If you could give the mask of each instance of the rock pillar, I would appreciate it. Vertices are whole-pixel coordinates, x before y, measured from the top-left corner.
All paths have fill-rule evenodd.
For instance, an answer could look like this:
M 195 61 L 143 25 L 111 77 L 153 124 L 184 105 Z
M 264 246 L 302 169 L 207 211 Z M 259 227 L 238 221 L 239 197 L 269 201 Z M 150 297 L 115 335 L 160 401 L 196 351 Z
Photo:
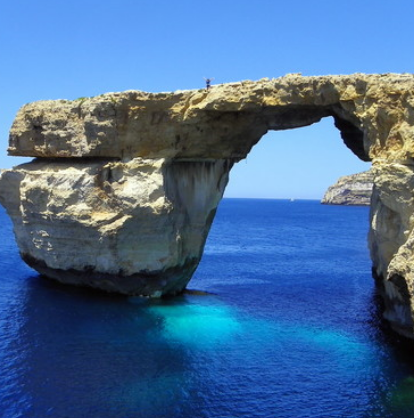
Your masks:
M 88 286 L 108 291 L 127 294 L 156 296 L 178 293 L 184 290 L 199 262 L 216 209 L 228 180 L 228 173 L 232 163 L 226 160 L 181 162 L 176 160 L 135 158 L 128 162 L 110 161 L 89 161 L 88 164 L 64 161 L 50 162 L 37 161 L 2 173 L 0 180 L 0 200 L 6 208 L 13 221 L 16 238 L 23 259 L 32 267 L 42 274 L 65 283 Z

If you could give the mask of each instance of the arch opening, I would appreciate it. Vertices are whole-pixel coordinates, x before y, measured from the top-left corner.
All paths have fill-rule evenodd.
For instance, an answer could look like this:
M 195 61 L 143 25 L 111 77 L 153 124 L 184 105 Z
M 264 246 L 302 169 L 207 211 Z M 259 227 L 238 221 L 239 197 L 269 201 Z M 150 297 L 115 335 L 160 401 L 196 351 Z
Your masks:
M 337 181 L 339 177 L 364 171 L 370 168 L 369 161 L 363 149 L 363 133 L 351 123 L 342 118 L 327 115 L 315 122 L 307 123 L 295 128 L 280 128 L 280 124 L 274 124 L 269 126 L 277 129 L 270 129 L 252 148 L 246 158 L 235 164 L 230 173 L 230 180 L 223 197 L 286 198 L 320 199 L 328 187 Z
M 284 130 L 308 126 L 319 122 L 326 117 L 333 117 L 334 124 L 339 131 L 346 146 L 359 158 L 364 161 L 371 161 L 367 151 L 364 147 L 364 134 L 359 125 L 359 121 L 350 113 L 346 111 L 338 105 L 330 106 L 302 105 L 300 106 L 288 106 L 275 109 L 274 107 L 265 108 L 263 112 L 269 130 Z

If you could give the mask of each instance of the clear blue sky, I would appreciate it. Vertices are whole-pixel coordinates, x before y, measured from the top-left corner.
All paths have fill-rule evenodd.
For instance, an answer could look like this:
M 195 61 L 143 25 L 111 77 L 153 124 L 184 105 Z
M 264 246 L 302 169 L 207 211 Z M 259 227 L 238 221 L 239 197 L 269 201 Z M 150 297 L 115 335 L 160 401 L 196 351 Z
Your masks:
M 255 80 L 265 77 L 278 77 L 291 72 L 300 72 L 304 75 L 401 72 L 411 72 L 414 67 L 413 43 L 414 39 L 414 2 L 410 0 L 379 1 L 349 0 L 342 2 L 319 0 L 286 1 L 270 0 L 212 0 L 203 2 L 195 0 L 70 0 L 0 0 L 0 49 L 1 63 L 0 76 L 0 167 L 6 168 L 19 163 L 20 159 L 6 156 L 8 132 L 17 110 L 25 103 L 45 99 L 69 99 L 131 89 L 155 92 L 199 88 L 204 85 L 203 77 L 215 77 L 214 83 L 223 83 L 247 79 Z M 327 187 L 341 175 L 362 171 L 370 166 L 361 162 L 342 144 L 339 134 L 329 119 L 307 128 L 271 133 L 265 136 L 248 157 L 233 169 L 226 195 L 234 197 L 320 198 Z

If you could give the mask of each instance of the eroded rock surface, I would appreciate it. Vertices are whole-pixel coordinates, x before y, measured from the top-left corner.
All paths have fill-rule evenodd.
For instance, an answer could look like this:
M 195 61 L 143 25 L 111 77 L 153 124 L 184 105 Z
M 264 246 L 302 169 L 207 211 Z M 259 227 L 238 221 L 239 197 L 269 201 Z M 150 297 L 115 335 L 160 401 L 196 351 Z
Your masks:
M 332 117 L 346 145 L 356 156 L 373 164 L 374 184 L 371 214 L 370 246 L 374 273 L 386 303 L 386 315 L 397 332 L 413 337 L 414 251 L 414 171 L 414 78 L 412 74 L 354 75 L 308 77 L 292 74 L 281 78 L 250 81 L 214 86 L 210 89 L 156 94 L 133 91 L 105 94 L 91 99 L 47 101 L 28 104 L 19 111 L 10 133 L 9 154 L 37 157 L 37 161 L 2 172 L 0 180 L 0 200 L 12 218 L 19 247 L 24 259 L 41 273 L 65 282 L 83 284 L 107 290 L 131 294 L 159 295 L 179 292 L 185 287 L 200 259 L 207 233 L 233 164 L 243 158 L 268 130 L 283 130 L 312 124 L 325 117 Z
M 370 205 L 373 185 L 373 173 L 368 170 L 368 171 L 340 177 L 337 182 L 328 188 L 321 201 L 322 204 L 335 205 L 357 205 L 366 206 Z
M 113 161 L 90 161 L 86 163 L 64 160 L 51 162 L 40 160 L 3 173 L 1 179 L 0 200 L 14 203 L 6 207 L 13 221 L 16 239 L 23 258 L 28 264 L 43 274 L 63 282 L 86 285 L 113 292 L 158 296 L 165 293 L 176 293 L 183 290 L 198 264 L 215 211 L 228 179 L 229 163 L 225 160 L 194 162 L 182 162 L 173 160 L 136 158 L 127 162 Z M 11 198 L 9 189 L 17 193 Z

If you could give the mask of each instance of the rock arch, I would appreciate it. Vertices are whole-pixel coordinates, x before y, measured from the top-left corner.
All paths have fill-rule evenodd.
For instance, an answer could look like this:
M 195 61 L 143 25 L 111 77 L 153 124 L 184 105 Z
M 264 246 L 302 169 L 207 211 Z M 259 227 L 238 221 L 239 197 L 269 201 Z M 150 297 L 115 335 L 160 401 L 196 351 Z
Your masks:
M 414 149 L 414 77 L 410 74 L 400 74 L 303 77 L 298 74 L 291 74 L 277 79 L 241 82 L 214 86 L 209 89 L 156 94 L 130 91 L 71 101 L 46 101 L 28 104 L 19 111 L 10 132 L 9 155 L 37 157 L 33 162 L 2 172 L 0 179 L 0 200 L 13 220 L 16 237 L 23 260 L 43 274 L 63 282 L 90 286 L 114 292 L 157 296 L 178 293 L 184 289 L 199 262 L 210 226 L 233 164 L 246 157 L 252 147 L 269 130 L 290 129 L 315 123 L 327 116 L 332 116 L 346 146 L 360 158 L 373 163 L 375 178 L 371 212 L 370 245 L 374 274 L 386 304 L 385 315 L 398 333 L 413 337 L 414 235 L 413 161 Z

